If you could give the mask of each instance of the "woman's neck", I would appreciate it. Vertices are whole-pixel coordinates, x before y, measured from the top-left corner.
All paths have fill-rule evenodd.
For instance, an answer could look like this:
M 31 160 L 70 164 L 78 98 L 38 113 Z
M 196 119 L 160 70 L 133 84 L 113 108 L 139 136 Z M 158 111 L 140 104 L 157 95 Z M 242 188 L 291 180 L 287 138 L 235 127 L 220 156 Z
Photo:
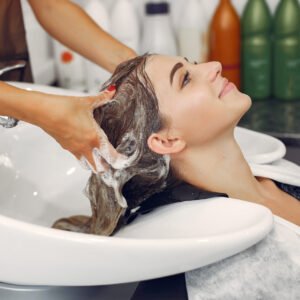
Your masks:
M 248 164 L 244 157 L 240 148 L 236 141 L 233 132 L 199 147 L 193 147 L 187 148 L 182 152 L 172 159 L 174 168 L 180 178 L 202 189 L 214 192 L 225 193 L 230 197 L 246 200 L 258 203 L 263 203 L 268 196 L 268 190 L 254 177 Z

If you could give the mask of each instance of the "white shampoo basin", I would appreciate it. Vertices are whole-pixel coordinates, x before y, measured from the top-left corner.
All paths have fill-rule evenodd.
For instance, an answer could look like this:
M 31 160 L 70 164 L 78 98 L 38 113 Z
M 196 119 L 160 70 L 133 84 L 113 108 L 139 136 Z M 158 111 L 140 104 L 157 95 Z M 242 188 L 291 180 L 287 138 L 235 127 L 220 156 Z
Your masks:
M 49 227 L 59 218 L 77 214 L 90 214 L 89 200 L 82 193 L 90 173 L 82 169 L 75 158 L 63 149 L 50 137 L 40 129 L 21 121 L 17 127 L 10 129 L 0 128 L 0 282 L 28 285 L 57 285 L 74 286 L 112 284 L 144 280 L 188 271 L 217 261 L 244 250 L 264 238 L 272 228 L 273 220 L 272 214 L 267 208 L 247 202 L 219 197 L 208 200 L 189 201 L 165 206 L 137 218 L 130 224 L 122 229 L 114 237 L 107 237 L 60 231 Z M 20 87 L 40 90 L 51 93 L 80 95 L 79 93 L 53 88 L 20 83 Z M 250 138 L 255 139 L 251 131 Z

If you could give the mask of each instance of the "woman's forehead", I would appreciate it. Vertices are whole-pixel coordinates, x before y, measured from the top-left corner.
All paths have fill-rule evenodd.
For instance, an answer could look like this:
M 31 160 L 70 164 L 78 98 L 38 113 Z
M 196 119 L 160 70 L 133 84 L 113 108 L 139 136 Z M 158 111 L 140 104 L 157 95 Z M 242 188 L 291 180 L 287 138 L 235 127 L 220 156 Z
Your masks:
M 175 63 L 182 62 L 185 60 L 181 57 L 176 56 L 156 55 L 152 55 L 147 61 L 145 68 L 145 70 L 151 81 L 154 87 L 156 87 L 159 85 L 165 85 L 169 80 L 169 75 Z
M 147 60 L 146 67 L 146 71 L 148 71 L 151 73 L 167 68 L 167 67 L 172 65 L 175 61 L 178 61 L 182 59 L 180 57 L 176 57 L 163 55 L 155 54 L 156 55 L 151 55 Z

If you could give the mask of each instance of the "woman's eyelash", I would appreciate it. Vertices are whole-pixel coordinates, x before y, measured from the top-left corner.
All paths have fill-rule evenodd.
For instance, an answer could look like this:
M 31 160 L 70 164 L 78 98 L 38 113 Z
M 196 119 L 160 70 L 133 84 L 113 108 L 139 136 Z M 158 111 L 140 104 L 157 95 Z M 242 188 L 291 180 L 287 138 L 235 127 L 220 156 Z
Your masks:
M 189 71 L 186 71 L 186 72 L 183 79 L 181 88 L 185 87 L 190 81 L 191 80 Z

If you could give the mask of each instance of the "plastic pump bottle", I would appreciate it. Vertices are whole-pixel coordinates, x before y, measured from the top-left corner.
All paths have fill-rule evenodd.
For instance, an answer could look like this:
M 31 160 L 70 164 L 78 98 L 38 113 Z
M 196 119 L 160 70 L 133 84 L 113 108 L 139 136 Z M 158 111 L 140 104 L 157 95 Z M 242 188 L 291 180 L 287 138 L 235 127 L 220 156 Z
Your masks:
M 179 24 L 178 31 L 178 39 L 179 55 L 188 58 L 189 61 L 194 62 L 199 62 L 199 63 L 207 61 L 207 54 L 208 47 L 207 42 L 207 34 L 208 26 L 205 15 L 203 9 L 199 0 L 188 0 L 184 6 L 183 14 Z
M 61 87 L 78 91 L 84 91 L 85 87 L 84 72 L 83 59 L 80 55 L 74 52 L 58 42 L 58 41 L 54 40 L 54 53 L 55 65 L 58 77 L 58 82 L 60 87 Z
M 169 13 L 169 3 L 165 2 L 161 2 L 157 3 L 147 3 L 145 7 L 146 15 L 144 25 L 142 42 L 141 53 L 150 52 L 168 55 L 177 55 L 177 47 L 175 39 L 173 30 L 171 26 L 170 18 Z
M 209 60 L 221 62 L 223 67 L 222 75 L 232 82 L 239 88 L 240 86 L 240 53 L 241 49 L 240 42 L 240 22 L 239 17 L 230 0 L 220 0 L 214 15 L 210 26 L 209 47 L 210 49 Z
M 274 25 L 274 58 L 273 62 L 274 66 L 274 82 L 273 89 L 275 97 L 284 100 L 300 100 L 300 6 L 298 0 L 281 0 L 275 12 Z
M 270 11 L 265 1 L 266 0 L 249 0 L 247 3 L 242 16 L 242 90 L 253 99 L 265 99 L 271 96 L 271 68 L 272 56 L 271 35 L 272 19 Z
M 110 74 L 109 72 L 97 65 L 85 59 L 84 61 L 84 65 L 86 73 L 87 89 L 89 93 L 95 93 L 99 91 L 102 84 L 109 78 Z M 110 28 L 110 22 L 108 14 L 105 7 L 101 2 L 101 0 L 89 0 L 85 6 L 85 10 L 90 17 L 105 31 L 109 32 Z
M 139 48 L 139 23 L 135 8 L 131 0 L 117 0 L 113 7 L 112 11 L 111 20 L 111 31 L 113 36 L 129 47 L 138 52 Z

